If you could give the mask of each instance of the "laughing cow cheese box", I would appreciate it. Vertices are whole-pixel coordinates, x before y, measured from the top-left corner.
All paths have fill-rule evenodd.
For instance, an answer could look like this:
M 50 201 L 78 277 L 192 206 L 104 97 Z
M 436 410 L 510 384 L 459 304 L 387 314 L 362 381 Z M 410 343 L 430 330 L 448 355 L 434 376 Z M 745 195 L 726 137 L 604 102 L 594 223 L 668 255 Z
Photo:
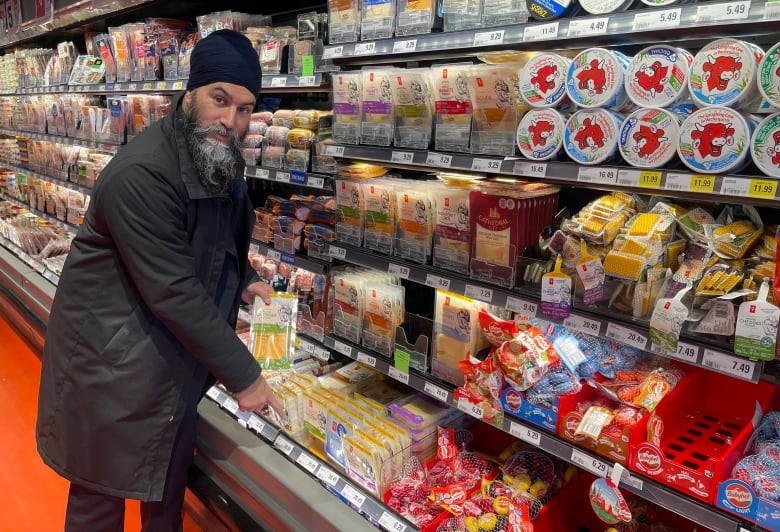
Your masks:
M 606 109 L 585 109 L 575 113 L 568 119 L 564 135 L 564 147 L 566 152 L 575 162 L 586 165 L 597 165 L 608 161 L 614 157 L 616 150 L 619 133 L 623 120 L 622 116 Z
M 553 107 L 563 104 L 567 100 L 566 89 L 566 76 L 571 62 L 569 58 L 552 53 L 543 53 L 531 59 L 522 70 L 520 77 L 520 91 L 523 99 L 532 107 Z
M 739 113 L 731 108 L 720 106 L 702 108 L 688 117 L 681 126 L 677 151 L 683 163 L 694 172 L 715 173 L 738 172 L 746 162 L 753 127 L 752 123 Z
M 670 111 L 659 108 L 641 108 L 629 115 L 626 119 L 621 128 L 619 140 L 619 150 L 624 160 L 632 166 L 643 168 L 657 168 L 665 166 L 676 156 L 676 152 L 680 121 L 679 117 Z
M 625 88 L 628 96 L 635 105 L 647 107 L 667 107 L 684 100 L 688 97 L 687 83 L 693 58 L 691 54 L 682 49 L 666 45 L 653 45 L 642 50 L 634 56 L 627 70 L 625 78 Z
M 765 118 L 756 128 L 750 146 L 752 159 L 758 168 L 764 173 L 773 177 L 780 177 L 780 113 L 776 113 Z
M 622 53 L 601 48 L 592 48 L 581 51 L 572 61 L 567 72 L 566 91 L 573 102 L 582 108 L 608 108 L 618 111 L 623 110 L 629 102 L 624 87 L 624 75 L 630 63 L 630 59 Z
M 758 80 L 758 88 L 764 99 L 768 101 L 772 106 L 780 107 L 780 43 L 777 43 L 768 51 L 761 61 L 759 67 Z
M 760 48 L 750 43 L 734 39 L 726 38 L 709 43 L 696 55 L 692 64 L 688 85 L 691 96 L 698 106 L 725 106 L 737 109 L 743 108 L 752 102 L 757 96 L 756 71 L 764 53 Z
M 517 144 L 520 151 L 526 158 L 537 161 L 552 160 L 559 152 L 563 144 L 564 133 L 566 128 L 566 120 L 556 109 L 532 109 L 524 115 L 520 122 L 517 132 Z

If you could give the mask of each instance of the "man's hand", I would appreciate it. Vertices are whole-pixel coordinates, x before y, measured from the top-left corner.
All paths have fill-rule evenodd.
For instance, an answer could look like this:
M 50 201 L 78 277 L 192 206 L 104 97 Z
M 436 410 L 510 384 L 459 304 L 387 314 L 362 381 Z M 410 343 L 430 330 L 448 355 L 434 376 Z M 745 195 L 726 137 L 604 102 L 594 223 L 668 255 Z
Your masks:
M 270 295 L 274 293 L 274 289 L 270 284 L 263 282 L 256 282 L 247 286 L 247 287 L 242 293 L 242 300 L 246 303 L 251 304 L 254 302 L 255 296 L 260 296 L 266 304 L 271 304 Z
M 284 409 L 277 399 L 273 394 L 271 388 L 261 374 L 250 386 L 240 392 L 234 394 L 239 404 L 239 408 L 241 411 L 261 413 L 266 407 L 270 407 L 283 419 L 287 417 Z

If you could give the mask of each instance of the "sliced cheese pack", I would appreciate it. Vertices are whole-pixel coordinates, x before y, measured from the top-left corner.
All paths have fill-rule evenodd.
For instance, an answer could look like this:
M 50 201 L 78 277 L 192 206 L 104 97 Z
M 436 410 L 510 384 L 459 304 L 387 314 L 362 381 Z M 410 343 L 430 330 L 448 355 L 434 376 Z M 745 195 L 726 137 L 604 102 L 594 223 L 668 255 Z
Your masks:
M 428 263 L 431 255 L 434 228 L 435 210 L 435 199 L 425 184 L 409 181 L 404 186 L 396 186 L 396 225 L 394 255 L 419 263 Z
M 328 0 L 328 36 L 330 44 L 334 44 L 357 41 L 360 35 L 361 19 L 361 10 L 362 2 L 358 0 Z
M 362 185 L 365 204 L 364 217 L 365 221 L 364 236 L 364 247 L 387 254 L 393 254 L 394 234 L 396 222 L 396 207 L 395 182 L 389 179 L 378 178 L 367 181 Z
M 251 349 L 255 358 L 264 369 L 285 369 L 290 368 L 294 348 L 295 336 L 295 322 L 297 315 L 297 296 L 293 294 L 276 292 L 269 296 L 271 303 L 267 305 L 258 295 L 255 299 L 252 314 L 251 333 Z
M 395 12 L 396 4 L 395 0 L 362 0 L 361 40 L 369 40 L 389 38 L 393 36 L 395 24 Z
M 365 203 L 362 186 L 359 181 L 351 179 L 336 179 L 335 184 L 336 208 L 337 214 L 335 227 L 337 240 L 357 246 L 361 245 L 363 241 L 363 234 Z
M 463 273 L 468 273 L 471 242 L 469 211 L 469 193 L 474 187 L 469 184 L 459 186 L 451 184 L 437 184 L 434 190 L 437 200 L 436 205 L 435 228 L 433 244 L 433 264 L 438 267 Z
M 335 73 L 333 80 L 333 126 L 332 135 L 335 142 L 349 144 L 359 144 L 362 116 L 362 74 L 353 72 Z
M 525 0 L 483 0 L 483 26 L 488 27 L 525 23 L 528 19 L 529 15 L 526 5 Z
M 392 85 L 395 115 L 394 146 L 418 149 L 427 149 L 430 143 L 433 123 L 433 109 L 430 85 L 430 69 L 400 69 L 395 72 Z
M 396 27 L 396 36 L 414 35 L 430 33 L 436 19 L 435 0 L 397 0 L 396 5 L 397 16 Z
M 357 343 L 360 339 L 365 309 L 365 300 L 364 296 L 365 280 L 360 276 L 356 274 L 356 269 L 348 268 L 334 272 L 333 277 L 334 298 L 333 311 L 334 333 L 343 338 Z
M 467 64 L 432 67 L 431 74 L 435 115 L 435 126 L 434 145 L 437 150 L 460 152 L 469 152 L 469 146 L 473 111 L 469 89 L 468 77 L 471 66 Z
M 519 69 L 507 66 L 484 65 L 472 68 L 468 79 L 473 111 L 473 122 L 471 136 L 471 149 L 473 153 L 488 154 L 504 156 L 513 155 L 515 150 L 515 136 L 518 123 L 518 109 L 521 103 L 518 101 Z
M 432 366 L 432 373 L 437 376 L 449 382 L 460 385 L 465 381 L 459 369 L 459 363 L 470 356 L 474 356 L 487 345 L 487 341 L 481 333 L 479 327 L 478 315 L 479 311 L 485 305 L 470 298 L 445 291 L 437 290 L 434 311 L 434 330 Z
M 404 320 L 404 287 L 391 284 L 368 282 L 365 289 L 365 304 L 364 325 L 361 343 L 367 347 L 384 355 L 391 356 L 393 351 L 396 330 Z
M 389 146 L 393 139 L 393 130 L 395 122 L 391 81 L 393 70 L 369 69 L 363 71 L 362 87 L 363 92 L 361 136 L 361 143 L 383 146 Z

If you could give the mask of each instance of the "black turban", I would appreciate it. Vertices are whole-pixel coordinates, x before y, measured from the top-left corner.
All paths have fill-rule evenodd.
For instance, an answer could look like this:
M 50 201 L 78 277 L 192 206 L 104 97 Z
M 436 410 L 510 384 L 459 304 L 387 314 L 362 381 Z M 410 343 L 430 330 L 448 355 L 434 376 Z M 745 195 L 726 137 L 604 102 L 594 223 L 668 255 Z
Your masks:
M 213 32 L 196 44 L 191 55 L 190 75 L 187 85 L 187 90 L 192 90 L 205 85 L 222 82 L 238 85 L 246 88 L 253 96 L 257 97 L 261 87 L 261 72 L 258 56 L 252 45 L 250 40 L 240 33 L 232 30 L 223 29 Z

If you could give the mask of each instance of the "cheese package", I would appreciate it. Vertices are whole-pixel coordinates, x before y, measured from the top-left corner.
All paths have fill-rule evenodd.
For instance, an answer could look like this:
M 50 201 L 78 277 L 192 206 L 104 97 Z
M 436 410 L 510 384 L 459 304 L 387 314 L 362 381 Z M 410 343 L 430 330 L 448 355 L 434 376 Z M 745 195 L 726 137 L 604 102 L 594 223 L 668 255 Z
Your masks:
M 325 449 L 326 455 L 344 468 L 346 464 L 346 460 L 344 455 L 343 436 L 352 436 L 355 432 L 363 423 L 361 419 L 353 415 L 347 410 L 339 408 L 337 404 L 331 404 L 327 414 L 327 421 L 325 429 Z
M 630 59 L 618 51 L 599 48 L 589 48 L 581 52 L 572 60 L 567 74 L 566 91 L 570 99 L 579 106 L 585 108 L 607 108 L 617 111 L 629 110 L 632 105 L 628 98 L 624 85 L 624 79 L 625 73 L 630 63 Z
M 748 159 L 750 141 L 754 127 L 753 119 L 730 108 L 721 106 L 703 107 L 695 112 L 682 123 L 677 150 L 681 160 L 689 168 L 695 172 L 712 173 L 738 172 L 744 167 Z
M 346 462 L 346 472 L 348 476 L 376 497 L 380 497 L 391 481 L 391 475 L 392 459 L 383 445 L 371 436 L 364 433 L 354 437 L 348 436 L 343 437 Z
M 397 14 L 396 29 L 396 36 L 426 34 L 430 33 L 434 25 L 441 27 L 441 17 L 436 15 L 436 0 L 397 0 L 396 5 Z
M 780 107 L 780 42 L 769 49 L 761 60 L 758 70 L 757 79 L 758 89 L 765 100 L 775 107 Z
M 361 183 L 355 180 L 347 179 L 336 179 L 335 184 L 337 217 L 335 226 L 337 238 L 340 241 L 357 246 L 361 246 L 363 239 L 363 227 L 365 203 Z
M 444 20 L 444 32 L 458 31 L 482 27 L 482 0 L 442 0 L 441 6 L 441 10 Z
M 392 85 L 394 103 L 395 121 L 394 146 L 418 149 L 428 149 L 430 142 L 433 123 L 433 110 L 430 86 L 430 69 L 398 69 L 395 73 Z
M 676 146 L 679 135 L 680 120 L 676 114 L 661 108 L 641 108 L 627 116 L 621 127 L 619 137 L 619 151 L 625 161 L 633 166 L 643 168 L 659 168 L 669 166 L 676 155 Z
M 252 310 L 251 337 L 250 348 L 255 358 L 264 369 L 275 369 L 290 368 L 295 339 L 295 319 L 297 315 L 297 295 L 277 292 L 269 296 L 271 303 L 267 306 L 259 295 L 255 299 Z
M 394 255 L 423 264 L 428 262 L 432 251 L 435 211 L 435 200 L 423 183 L 415 183 L 410 181 L 406 186 L 398 185 L 395 190 L 396 196 L 396 223 Z
M 365 144 L 384 146 L 389 146 L 393 139 L 393 129 L 395 120 L 394 113 L 391 80 L 394 71 L 369 69 L 363 71 L 362 88 L 363 92 L 362 107 L 361 142 Z
M 480 331 L 478 318 L 479 310 L 486 306 L 470 298 L 437 289 L 434 311 L 434 331 L 431 366 L 433 374 L 448 382 L 459 385 L 464 384 L 464 378 L 459 369 L 459 363 L 471 356 L 476 356 L 482 349 L 488 345 L 487 341 Z
M 487 27 L 491 27 L 523 23 L 527 21 L 529 16 L 525 0 L 483 0 L 483 26 Z
M 363 194 L 365 207 L 364 212 L 365 225 L 363 241 L 366 248 L 388 254 L 392 254 L 393 250 L 396 213 L 394 182 L 390 179 L 376 178 L 362 184 Z
M 515 153 L 515 140 L 518 118 L 518 108 L 520 103 L 517 99 L 517 89 L 519 81 L 519 72 L 516 68 L 485 65 L 472 68 L 468 78 L 469 88 L 473 109 L 473 122 L 471 134 L 471 149 L 473 153 L 509 156 Z
M 303 394 L 304 398 L 303 403 L 303 417 L 305 429 L 314 437 L 324 442 L 326 437 L 328 405 L 332 403 L 332 395 L 329 393 L 320 389 L 312 388 L 314 389 L 304 389 Z
M 765 118 L 756 128 L 751 141 L 750 147 L 752 159 L 758 168 L 764 173 L 769 176 L 776 177 L 780 177 L 780 113 L 776 113 Z
M 335 44 L 353 42 L 357 41 L 360 36 L 361 14 L 362 1 L 358 0 L 328 0 L 328 26 L 329 44 Z
M 395 0 L 362 0 L 361 31 L 361 40 L 370 40 L 390 38 L 393 36 L 395 23 Z
M 435 228 L 433 242 L 433 265 L 439 267 L 463 273 L 468 273 L 471 242 L 469 211 L 469 196 L 472 186 L 456 186 L 449 184 L 445 185 L 438 185 L 433 189 L 436 199 L 436 205 Z
M 525 102 L 532 107 L 556 107 L 569 101 L 566 92 L 566 76 L 572 59 L 553 53 L 542 53 L 529 60 L 523 68 L 520 77 L 520 93 Z
M 365 288 L 364 323 L 361 344 L 386 356 L 392 356 L 396 331 L 403 321 L 405 313 L 404 302 L 404 287 L 378 282 L 367 282 Z
M 469 152 L 469 148 L 473 111 L 468 83 L 469 65 L 447 65 L 439 67 L 433 67 L 431 70 L 435 116 L 435 135 L 434 139 L 435 149 L 439 150 L 461 152 Z
M 622 116 L 607 109 L 582 109 L 573 114 L 567 122 L 564 138 L 564 147 L 567 154 L 577 163 L 587 165 L 598 165 L 609 161 L 616 155 L 620 128 L 623 121 Z
M 683 49 L 668 45 L 656 44 L 643 49 L 634 56 L 627 70 L 625 78 L 625 88 L 628 96 L 635 105 L 647 107 L 669 107 L 678 102 L 689 99 L 688 82 L 693 56 Z
M 724 38 L 709 43 L 697 53 L 691 66 L 691 72 L 688 82 L 689 91 L 695 103 L 700 106 L 726 106 L 736 109 L 745 108 L 753 104 L 759 95 L 756 79 L 759 63 L 765 54 L 761 48 L 749 42 L 728 38 Z
M 332 136 L 335 142 L 349 144 L 359 144 L 362 115 L 362 77 L 361 73 L 350 72 L 334 73 L 333 80 L 333 112 L 334 116 Z
M 590 14 L 595 15 L 622 12 L 629 8 L 633 4 L 632 0 L 581 0 L 580 4 L 583 10 Z
M 573 0 L 525 0 L 528 11 L 531 17 L 536 20 L 543 21 L 548 21 L 562 17 L 572 13 L 577 9 L 579 4 Z
M 532 109 L 523 116 L 519 123 L 516 136 L 518 148 L 523 155 L 531 160 L 540 161 L 555 159 L 563 146 L 564 133 L 566 128 L 566 119 L 557 109 L 536 108 Z
M 360 270 L 350 268 L 343 270 L 339 270 L 333 273 L 334 298 L 333 307 L 333 326 L 335 334 L 358 344 L 363 324 L 365 297 L 364 298 L 365 283 L 364 278 L 357 274 Z

